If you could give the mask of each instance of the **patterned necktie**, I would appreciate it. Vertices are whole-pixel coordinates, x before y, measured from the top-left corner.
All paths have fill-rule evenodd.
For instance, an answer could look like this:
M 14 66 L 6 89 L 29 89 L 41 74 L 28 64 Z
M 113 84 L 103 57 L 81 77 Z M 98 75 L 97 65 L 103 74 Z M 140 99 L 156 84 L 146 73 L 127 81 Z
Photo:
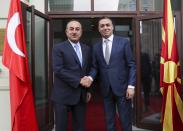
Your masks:
M 76 44 L 74 46 L 75 51 L 77 55 L 81 65 L 82 65 L 82 56 L 80 51 L 79 46 L 80 45 Z
M 104 42 L 106 46 L 105 51 L 104 55 L 105 53 L 105 56 L 104 57 L 107 64 L 109 64 L 110 54 L 109 41 L 108 39 L 105 39 Z

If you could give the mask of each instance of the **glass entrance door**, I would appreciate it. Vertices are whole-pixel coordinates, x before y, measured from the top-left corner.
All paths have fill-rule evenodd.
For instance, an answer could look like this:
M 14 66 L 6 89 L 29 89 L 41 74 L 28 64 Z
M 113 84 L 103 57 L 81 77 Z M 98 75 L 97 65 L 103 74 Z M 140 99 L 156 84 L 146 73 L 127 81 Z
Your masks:
M 50 20 L 48 16 L 34 9 L 34 6 L 28 7 L 24 4 L 22 2 L 22 9 L 24 21 L 24 25 L 26 37 L 26 44 L 28 52 L 29 64 L 31 74 L 33 91 L 35 104 L 36 112 L 39 128 L 40 131 L 47 131 L 52 129 L 53 127 L 53 112 L 51 106 L 50 96 L 52 84 L 52 76 L 51 65 L 49 64 L 50 58 L 50 46 L 51 44 L 49 32 L 50 24 Z
M 137 95 L 137 120 L 137 124 L 141 127 L 147 128 L 151 130 L 161 130 L 161 126 L 160 122 L 161 118 L 161 105 L 162 97 L 160 91 L 159 83 L 160 67 L 160 62 L 161 42 L 161 20 L 162 19 L 159 18 L 155 19 L 142 19 L 138 21 L 139 27 L 139 34 L 140 58 L 139 77 L 140 75 L 139 83 L 139 87 Z

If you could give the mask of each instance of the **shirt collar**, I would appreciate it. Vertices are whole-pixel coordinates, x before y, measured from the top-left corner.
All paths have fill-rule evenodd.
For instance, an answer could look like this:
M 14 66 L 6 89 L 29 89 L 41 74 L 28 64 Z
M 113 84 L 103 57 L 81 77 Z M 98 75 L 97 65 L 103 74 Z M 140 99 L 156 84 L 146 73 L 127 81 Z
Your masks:
M 112 42 L 113 40 L 114 35 L 112 34 L 111 36 L 107 38 L 108 40 Z M 105 42 L 103 41 L 107 39 L 106 38 L 102 38 L 103 43 Z
M 74 43 L 68 39 L 68 40 L 74 48 L 75 45 L 78 45 L 80 48 L 80 43 L 79 42 L 75 43 Z

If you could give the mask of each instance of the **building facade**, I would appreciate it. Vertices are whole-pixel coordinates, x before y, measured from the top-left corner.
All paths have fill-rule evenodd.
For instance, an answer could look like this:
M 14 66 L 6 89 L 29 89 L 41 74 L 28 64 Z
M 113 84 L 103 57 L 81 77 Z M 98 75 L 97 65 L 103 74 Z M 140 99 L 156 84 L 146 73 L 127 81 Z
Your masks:
M 147 128 L 153 130 L 161 130 L 160 122 L 161 114 L 161 95 L 159 91 L 159 60 L 161 49 L 161 22 L 163 15 L 163 0 L 86 0 L 25 0 L 22 4 L 25 31 L 26 33 L 27 47 L 29 54 L 29 60 L 31 71 L 37 115 L 40 128 L 40 130 L 47 130 L 53 128 L 53 120 L 54 120 L 52 107 L 50 99 L 49 100 L 53 81 L 51 62 L 51 52 L 53 45 L 66 39 L 65 32 L 65 27 L 67 22 L 72 19 L 78 19 L 83 24 L 83 32 L 82 41 L 91 46 L 100 38 L 100 34 L 98 33 L 97 22 L 100 17 L 105 16 L 110 17 L 113 21 L 115 25 L 114 28 L 114 33 L 129 39 L 134 53 L 137 67 L 137 76 L 136 95 L 133 101 L 133 124 L 138 127 L 143 128 Z M 8 71 L 4 68 L 0 61 L 0 67 L 2 70 L 0 73 L 0 107 L 5 107 L 0 109 L 1 118 L 0 119 L 0 130 L 5 131 L 10 131 L 9 89 L 8 82 Z M 172 5 L 174 13 L 174 17 L 176 29 L 181 68 L 183 64 L 183 32 L 182 34 L 183 26 L 183 18 L 181 15 L 183 12 L 183 2 L 180 0 L 172 0 Z M 9 0 L 5 2 L 0 0 L 0 55 L 2 55 L 3 41 L 8 12 Z M 97 98 L 95 101 L 100 101 L 100 95 L 98 95 L 98 90 L 97 86 L 98 84 L 96 81 L 96 94 L 93 95 Z

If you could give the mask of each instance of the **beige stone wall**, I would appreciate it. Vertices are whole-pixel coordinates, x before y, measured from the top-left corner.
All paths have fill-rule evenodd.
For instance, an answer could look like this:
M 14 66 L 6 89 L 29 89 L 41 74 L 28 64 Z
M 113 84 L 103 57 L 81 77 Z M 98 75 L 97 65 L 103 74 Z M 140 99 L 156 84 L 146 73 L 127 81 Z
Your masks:
M 0 108 L 1 106 L 0 111 L 0 131 L 11 131 L 11 127 L 10 114 L 10 103 L 9 86 L 9 72 L 7 68 L 2 65 L 2 57 L 0 54 L 0 68 L 2 69 L 0 73 Z

